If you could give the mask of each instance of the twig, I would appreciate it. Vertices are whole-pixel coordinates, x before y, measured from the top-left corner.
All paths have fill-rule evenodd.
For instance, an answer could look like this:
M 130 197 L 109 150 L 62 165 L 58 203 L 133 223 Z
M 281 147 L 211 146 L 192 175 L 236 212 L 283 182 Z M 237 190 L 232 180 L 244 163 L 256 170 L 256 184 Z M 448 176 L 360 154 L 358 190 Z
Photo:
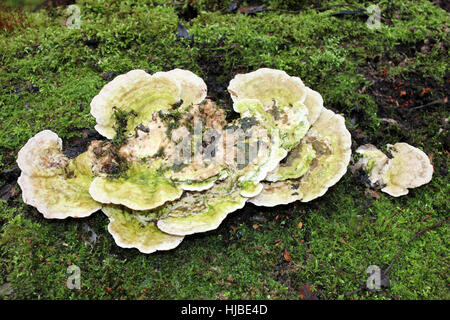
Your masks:
M 415 239 L 419 236 L 431 230 L 439 227 L 443 225 L 443 223 L 447 222 L 450 218 L 444 218 L 437 223 L 431 226 L 417 232 L 411 237 L 405 245 L 403 245 L 396 255 L 391 261 L 387 268 L 386 269 L 381 271 L 382 273 L 382 277 L 389 279 L 388 278 L 391 269 L 394 263 L 397 261 L 401 254 L 408 245 Z M 359 288 L 351 291 L 344 294 L 344 296 L 348 296 L 359 292 L 368 289 L 365 282 L 360 284 Z
M 431 226 L 419 231 L 412 236 L 405 245 L 401 248 L 397 254 L 392 260 L 388 267 L 384 270 L 384 274 L 389 274 L 391 268 L 396 261 L 407 246 L 416 238 L 420 235 L 426 232 L 441 226 L 444 222 L 448 222 L 449 218 L 445 218 L 443 219 L 437 223 Z
M 297 14 L 301 12 L 302 11 L 308 10 L 325 11 L 332 8 L 339 7 L 348 7 L 360 10 L 366 10 L 364 9 L 359 7 L 351 4 L 334 4 L 336 5 L 331 5 L 323 7 L 320 7 L 308 9 L 291 10 L 279 9 L 267 8 L 266 11 L 276 11 L 284 13 L 293 14 Z
M 358 289 L 345 293 L 344 296 L 347 296 L 352 295 L 366 289 L 366 283 L 364 283 L 366 282 L 362 283 Z
M 173 2 L 154 2 L 153 4 L 157 6 L 170 5 L 185 5 L 185 2 L 180 2 L 182 1 L 176 2 L 177 1 Z
M 439 99 L 437 100 L 436 100 L 426 104 L 412 108 L 410 108 L 408 112 L 430 106 L 436 104 L 443 103 L 445 102 L 444 99 Z

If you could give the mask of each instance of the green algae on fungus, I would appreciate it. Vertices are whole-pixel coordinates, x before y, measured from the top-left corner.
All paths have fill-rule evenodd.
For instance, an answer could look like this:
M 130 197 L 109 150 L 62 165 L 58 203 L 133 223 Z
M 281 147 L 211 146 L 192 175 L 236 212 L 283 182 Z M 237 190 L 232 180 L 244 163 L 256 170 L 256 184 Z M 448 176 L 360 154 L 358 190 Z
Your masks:
M 389 160 L 389 159 L 381 150 L 377 149 L 374 145 L 370 144 L 366 144 L 357 148 L 355 152 L 362 155 L 362 157 L 352 169 L 357 169 L 364 168 L 367 172 L 369 176 L 369 180 L 372 186 L 378 185 L 382 183 L 382 179 L 381 174 L 383 169 Z
M 89 192 L 96 201 L 107 204 L 110 203 L 124 205 L 133 210 L 147 210 L 152 209 L 161 205 L 168 201 L 179 198 L 182 194 L 183 190 L 168 179 L 160 172 L 160 161 L 156 161 L 150 164 L 133 164 L 127 171 L 125 176 L 111 179 L 111 178 L 99 176 L 94 179 L 89 188 Z
M 421 150 L 406 143 L 397 143 L 393 145 L 388 144 L 387 147 L 393 158 L 388 158 L 385 154 L 372 145 L 364 145 L 359 147 L 356 152 L 362 154 L 363 156 L 354 167 L 358 168 L 362 168 L 368 172 L 370 182 L 373 187 L 382 186 L 381 191 L 387 193 L 392 196 L 397 197 L 408 194 L 410 188 L 415 188 L 425 184 L 431 181 L 433 173 L 433 167 L 427 155 Z
M 148 210 L 162 205 L 166 202 L 179 198 L 184 190 L 199 191 L 212 187 L 215 180 L 223 178 L 225 174 L 222 164 L 216 161 L 212 161 L 206 166 L 204 159 L 191 158 L 192 154 L 191 136 L 186 128 L 187 125 L 203 124 L 209 129 L 222 128 L 225 115 L 211 100 L 201 105 L 191 105 L 185 110 L 180 111 L 171 109 L 152 113 L 151 119 L 135 128 L 135 135 L 126 139 L 121 146 L 109 142 L 95 141 L 90 144 L 89 151 L 94 163 L 94 170 L 97 176 L 90 187 L 90 192 L 93 198 L 103 203 L 121 204 L 135 210 Z M 127 164 L 119 175 L 110 175 L 111 170 L 118 167 L 119 163 L 118 159 L 124 159 Z M 167 126 L 175 117 L 179 123 L 170 136 L 167 135 Z M 178 169 L 177 164 L 184 164 Z M 179 140 L 186 142 L 182 145 Z
M 283 161 L 283 163 L 280 163 L 275 170 L 271 171 L 267 176 L 265 180 L 268 181 L 281 181 L 289 179 L 294 179 L 302 177 L 309 169 L 312 160 L 316 157 L 316 153 L 314 149 L 311 144 L 306 144 L 300 143 L 291 151 Z
M 257 108 L 265 112 L 271 116 L 271 120 L 280 131 L 282 142 L 282 147 L 287 151 L 289 151 L 298 144 L 300 140 L 306 133 L 310 125 L 308 118 L 309 111 L 308 108 L 304 103 L 309 91 L 298 77 L 291 77 L 283 71 L 265 68 L 245 74 L 238 74 L 234 79 L 230 81 L 228 88 L 234 102 L 233 107 L 236 112 L 241 113 L 245 111 Z M 312 120 L 316 117 L 318 103 L 317 99 L 310 99 L 308 101 L 313 113 Z M 251 101 L 258 101 L 261 106 L 255 106 L 255 102 Z
M 22 197 L 24 202 L 35 207 L 47 218 L 63 219 L 69 217 L 85 217 L 90 215 L 101 208 L 101 204 L 92 199 L 88 191 L 94 177 L 91 171 L 91 164 L 89 156 L 86 152 L 73 159 L 68 159 L 62 152 L 62 141 L 57 135 L 49 130 L 44 130 L 32 137 L 19 152 L 17 162 L 22 172 L 17 182 L 22 190 Z
M 306 97 L 306 88 L 300 78 L 289 76 L 285 71 L 266 68 L 262 68 L 249 73 L 236 75 L 230 82 L 228 88 L 234 103 L 242 99 L 257 99 L 267 108 L 272 105 L 275 99 L 277 105 L 284 106 L 298 102 L 304 102 Z
M 108 231 L 113 237 L 117 245 L 124 248 L 137 248 L 140 252 L 148 254 L 156 251 L 169 250 L 178 246 L 182 241 L 184 237 L 168 234 L 163 232 L 157 228 L 155 217 L 150 217 L 143 212 L 134 211 L 122 206 L 106 205 L 101 209 L 109 219 Z
M 330 110 L 324 109 L 317 120 L 299 144 L 307 144 L 314 149 L 315 157 L 311 160 L 307 171 L 297 179 L 290 179 L 282 181 L 268 182 L 264 183 L 264 189 L 259 195 L 251 199 L 250 202 L 262 206 L 273 206 L 290 203 L 299 200 L 303 202 L 308 202 L 321 196 L 345 174 L 351 157 L 351 136 L 345 126 L 345 121 L 343 117 L 334 113 Z M 291 160 L 291 165 L 300 171 L 304 171 L 304 166 L 297 166 L 296 162 Z M 287 170 L 288 165 L 283 167 L 283 171 Z M 300 152 L 299 157 L 303 157 Z
M 157 225 L 159 229 L 170 234 L 181 235 L 187 235 L 195 233 L 204 232 L 216 229 L 229 213 L 239 209 L 243 208 L 248 198 L 241 196 L 242 189 L 234 182 L 232 176 L 222 181 L 218 182 L 211 188 L 202 192 L 187 192 L 179 199 L 170 203 L 166 207 L 166 213 L 158 220 Z
M 238 166 L 239 183 L 246 186 L 242 192 L 245 197 L 253 197 L 261 191 L 259 184 L 267 175 L 270 171 L 274 170 L 280 161 L 287 155 L 287 151 L 283 147 L 279 129 L 269 114 L 263 110 L 262 104 L 258 100 L 252 99 L 243 99 L 235 104 L 235 110 L 239 110 L 241 117 L 232 127 L 236 130 L 233 137 L 236 142 L 244 137 L 248 138 L 248 145 L 242 144 L 240 145 L 242 149 L 234 151 L 237 155 L 236 161 L 239 161 Z M 252 127 L 248 127 L 248 122 L 242 122 L 241 119 L 253 119 Z
M 140 123 L 144 123 L 151 118 L 153 113 L 160 110 L 168 109 L 180 102 L 184 104 L 200 103 L 206 96 L 206 86 L 201 78 L 187 70 L 176 69 L 168 72 L 158 72 L 152 75 L 149 74 L 143 70 L 132 70 L 125 74 L 118 76 L 103 87 L 98 95 L 94 97 L 91 103 L 91 113 L 95 118 L 97 122 L 95 127 L 98 132 L 104 136 L 110 139 L 114 138 L 119 130 L 125 131 L 125 134 L 131 134 Z M 124 112 L 133 112 L 135 116 L 129 118 L 126 124 L 126 130 L 121 127 L 125 124 L 117 122 L 115 109 Z

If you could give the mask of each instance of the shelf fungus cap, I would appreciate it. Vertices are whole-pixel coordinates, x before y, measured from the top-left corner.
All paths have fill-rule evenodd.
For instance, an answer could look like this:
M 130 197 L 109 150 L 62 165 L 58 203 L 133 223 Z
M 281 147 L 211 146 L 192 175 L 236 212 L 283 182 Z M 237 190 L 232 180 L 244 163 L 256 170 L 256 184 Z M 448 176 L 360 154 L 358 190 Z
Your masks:
M 145 214 L 145 212 L 139 212 L 128 209 L 122 206 L 107 205 L 101 209 L 108 217 L 110 221 L 108 227 L 108 231 L 113 237 L 117 245 L 123 248 L 136 248 L 141 252 L 147 254 L 157 251 L 170 250 L 178 246 L 184 238 L 183 236 L 178 236 L 165 233 L 158 229 L 156 225 L 155 220 Z
M 284 106 L 298 102 L 304 102 L 307 94 L 306 88 L 301 79 L 297 77 L 290 77 L 285 71 L 267 68 L 262 68 L 252 72 L 244 74 L 238 74 L 229 82 L 228 90 L 231 95 L 233 102 L 243 99 L 257 99 L 261 101 L 264 106 L 272 106 L 274 99 L 279 106 Z
M 93 177 L 91 170 L 90 158 L 84 153 L 73 159 L 68 159 L 62 152 L 62 146 L 61 139 L 53 132 L 46 130 L 39 133 L 29 140 L 19 152 L 17 163 L 22 172 L 18 180 L 22 193 L 23 201 L 27 204 L 33 206 L 47 218 L 63 219 L 69 217 L 86 217 L 100 209 L 101 205 L 90 197 L 88 190 Z
M 280 204 L 285 204 L 300 200 L 303 202 L 307 202 L 322 196 L 332 186 L 337 183 L 346 172 L 351 156 L 351 136 L 345 126 L 345 121 L 343 117 L 334 113 L 330 110 L 324 109 L 317 120 L 299 144 L 309 144 L 313 149 L 315 157 L 306 161 L 309 162 L 308 170 L 299 179 L 290 179 L 282 181 L 278 181 L 271 183 L 265 182 L 263 191 L 257 196 L 249 200 L 252 204 L 264 206 L 274 206 Z M 304 171 L 304 167 L 299 165 L 293 160 L 292 165 L 297 167 L 299 171 Z M 303 153 L 299 152 L 297 156 L 304 157 Z
M 64 172 L 64 168 L 68 163 L 69 159 L 62 153 L 62 141 L 57 134 L 49 130 L 45 130 L 38 133 L 27 141 L 27 143 L 19 150 L 17 162 L 21 172 L 30 176 L 53 176 Z
M 324 102 L 322 96 L 318 92 L 313 90 L 306 86 L 306 90 L 307 94 L 304 103 L 308 109 L 308 113 L 307 118 L 310 124 L 310 125 L 314 124 L 319 117 L 324 108 Z
M 386 165 L 389 159 L 384 153 L 371 144 L 366 144 L 357 148 L 356 153 L 362 154 L 362 158 L 357 162 L 353 168 L 355 170 L 362 168 L 368 173 L 371 186 L 383 185 L 381 173 L 383 169 Z
M 382 172 L 382 180 L 385 185 L 381 190 L 395 197 L 406 195 L 408 192 L 408 188 L 414 188 L 426 184 L 431 181 L 433 172 L 433 167 L 427 155 L 421 150 L 406 143 L 397 143 L 393 145 L 387 145 L 388 149 L 392 154 L 393 158 L 389 160 Z
M 431 180 L 433 172 L 433 167 L 427 155 L 421 150 L 406 143 L 397 143 L 393 145 L 389 144 L 386 147 L 393 157 L 390 158 L 374 146 L 370 144 L 364 145 L 359 147 L 356 151 L 364 156 L 355 164 L 355 169 L 362 168 L 368 173 L 370 182 L 372 187 L 382 187 L 381 191 L 385 192 L 392 196 L 397 197 L 408 194 L 408 189 L 418 187 L 427 183 Z
M 278 165 L 275 169 L 268 174 L 265 180 L 273 182 L 286 180 L 291 179 L 296 179 L 302 177 L 309 169 L 312 160 L 316 157 L 316 153 L 313 148 L 311 144 L 299 143 L 294 149 L 290 151 L 284 161 Z
M 232 178 L 227 178 L 226 180 L 218 182 L 210 189 L 200 192 L 187 192 L 179 199 L 170 203 L 166 206 L 167 214 L 159 219 L 157 223 L 158 228 L 164 232 L 176 235 L 187 235 L 202 232 L 210 231 L 216 229 L 227 216 L 229 214 L 239 209 L 243 208 L 248 198 L 244 197 L 240 194 L 240 189 L 232 186 Z
M 275 169 L 281 160 L 286 157 L 287 152 L 283 145 L 283 140 L 279 129 L 270 114 L 264 111 L 262 104 L 259 100 L 253 99 L 242 99 L 234 104 L 235 110 L 241 114 L 241 118 L 235 122 L 237 125 L 237 136 L 235 140 L 239 143 L 236 152 L 237 170 L 238 179 L 242 187 L 241 195 L 245 197 L 253 197 L 260 193 L 262 189 L 261 181 L 264 180 L 268 173 Z
M 163 72 L 151 75 L 142 70 L 132 70 L 127 73 L 118 76 L 102 88 L 98 95 L 95 96 L 91 102 L 91 113 L 95 118 L 97 123 L 95 129 L 102 135 L 109 139 L 114 138 L 119 126 L 126 126 L 126 133 L 133 133 L 136 126 L 151 119 L 153 112 L 170 108 L 175 104 L 180 102 L 181 96 L 181 86 L 175 77 Z M 126 124 L 118 123 L 117 112 L 123 112 L 130 113 Z
M 203 79 L 199 77 L 191 71 L 177 68 L 169 71 L 163 72 L 158 72 L 153 75 L 163 74 L 167 75 L 172 78 L 180 84 L 181 88 L 181 98 L 183 102 L 181 106 L 188 106 L 191 104 L 199 104 L 206 98 L 207 92 L 207 87 Z
M 182 195 L 183 189 L 164 176 L 160 171 L 159 161 L 154 161 L 153 165 L 151 164 L 133 164 L 123 175 L 118 177 L 98 176 L 92 182 L 89 188 L 89 192 L 93 199 L 104 204 L 120 204 L 134 210 L 149 210 L 163 205 L 165 202 L 177 199 Z

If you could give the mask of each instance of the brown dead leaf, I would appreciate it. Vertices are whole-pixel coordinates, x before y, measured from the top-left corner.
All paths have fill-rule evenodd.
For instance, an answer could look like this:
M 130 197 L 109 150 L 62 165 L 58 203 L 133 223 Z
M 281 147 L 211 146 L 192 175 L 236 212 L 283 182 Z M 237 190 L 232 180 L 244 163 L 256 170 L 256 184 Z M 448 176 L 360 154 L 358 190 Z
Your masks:
M 433 161 L 435 154 L 436 153 L 430 153 L 429 155 L 429 159 L 432 165 L 434 166 L 434 162 Z
M 313 286 L 310 284 L 306 284 L 300 287 L 300 299 L 303 300 L 318 300 L 318 298 L 316 294 L 312 292 L 311 287 Z
M 284 252 L 284 257 L 287 262 L 290 262 L 291 260 L 290 254 L 289 253 L 287 249 L 285 247 Z
M 366 190 L 365 194 L 370 196 L 371 197 L 376 199 L 380 199 L 381 196 L 380 195 L 379 191 L 378 191 L 371 189 L 366 189 Z
M 7 184 L 3 186 L 0 186 L 0 200 L 3 200 L 8 201 L 10 198 L 15 197 L 18 195 L 18 192 L 14 185 L 14 184 L 10 183 L 12 184 Z

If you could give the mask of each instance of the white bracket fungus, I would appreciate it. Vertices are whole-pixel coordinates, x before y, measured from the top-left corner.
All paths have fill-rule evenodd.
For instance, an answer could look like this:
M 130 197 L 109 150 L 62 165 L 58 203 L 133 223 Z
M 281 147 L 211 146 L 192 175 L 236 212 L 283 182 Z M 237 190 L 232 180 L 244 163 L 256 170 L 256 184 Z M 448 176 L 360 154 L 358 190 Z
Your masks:
M 22 197 L 24 202 L 35 207 L 47 218 L 63 219 L 69 217 L 86 217 L 100 209 L 101 205 L 90 197 L 88 190 L 93 177 L 91 170 L 90 160 L 86 152 L 73 159 L 68 159 L 62 152 L 62 142 L 55 132 L 44 130 L 32 137 L 19 152 L 17 163 L 22 172 L 17 182 L 22 190 Z
M 380 190 L 392 196 L 397 197 L 408 194 L 410 188 L 415 188 L 425 184 L 431 181 L 433 172 L 433 167 L 427 155 L 421 150 L 406 143 L 397 143 L 393 145 L 388 144 L 387 149 L 392 155 L 391 159 L 373 145 L 362 145 L 355 151 L 363 156 L 354 167 L 361 167 L 368 172 L 370 184 L 375 187 L 380 186 L 383 188 Z
M 31 138 L 19 153 L 18 163 L 22 173 L 18 183 L 22 188 L 24 202 L 34 206 L 48 218 L 84 217 L 101 208 L 110 220 L 108 229 L 119 247 L 136 248 L 144 253 L 173 249 L 179 245 L 185 235 L 216 229 L 229 213 L 244 207 L 247 200 L 258 205 L 271 206 L 288 203 L 298 200 L 309 201 L 321 196 L 343 176 L 350 159 L 350 135 L 341 116 L 324 108 L 321 94 L 305 86 L 300 78 L 289 76 L 285 71 L 263 68 L 250 73 L 237 75 L 228 86 L 233 102 L 233 110 L 240 114 L 237 119 L 227 122 L 222 108 L 206 98 L 207 88 L 203 80 L 188 70 L 176 69 L 151 75 L 142 70 L 133 70 L 117 77 L 103 87 L 91 103 L 91 113 L 96 119 L 96 130 L 108 139 L 91 142 L 87 151 L 74 159 L 68 159 L 62 152 L 62 143 L 55 133 L 46 130 Z M 389 169 L 386 174 L 392 176 L 395 169 Z

